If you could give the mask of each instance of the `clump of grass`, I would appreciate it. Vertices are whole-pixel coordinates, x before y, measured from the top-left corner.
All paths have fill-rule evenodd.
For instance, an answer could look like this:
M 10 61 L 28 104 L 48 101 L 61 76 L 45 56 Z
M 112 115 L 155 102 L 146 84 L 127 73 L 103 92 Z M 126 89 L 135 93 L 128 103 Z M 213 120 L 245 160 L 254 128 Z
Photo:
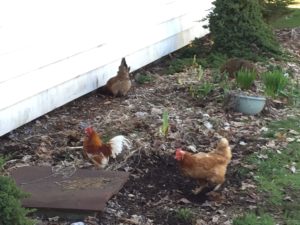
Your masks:
M 150 83 L 153 82 L 153 77 L 149 76 L 151 75 L 143 74 L 141 74 L 136 77 L 136 81 L 140 84 Z
M 177 218 L 183 221 L 184 222 L 188 223 L 192 221 L 192 213 L 190 209 L 188 208 L 179 208 L 181 209 L 177 210 Z
M 206 81 L 204 81 L 204 82 L 198 85 L 191 85 L 189 90 L 192 97 L 200 98 L 204 98 L 208 96 L 213 90 L 214 88 L 214 84 L 210 82 Z
M 297 106 L 299 106 L 300 94 L 300 85 L 298 81 L 297 82 L 297 83 L 293 85 L 291 85 L 289 93 L 289 102 L 294 105 Z
M 169 116 L 167 111 L 164 111 L 162 117 L 162 122 L 161 131 L 164 136 L 166 136 L 168 134 L 169 126 Z
M 195 74 L 200 82 L 200 80 L 201 80 L 204 74 L 204 71 L 201 65 L 201 63 L 200 65 L 197 61 L 197 58 L 195 54 L 193 58 L 192 68 L 195 72 Z
M 287 85 L 289 80 L 288 79 L 287 75 L 286 77 L 282 70 L 272 70 L 274 71 L 269 71 L 262 74 L 262 78 L 265 88 L 265 94 L 271 97 L 275 97 L 282 93 Z
M 259 216 L 258 216 L 253 213 L 248 213 L 240 217 L 234 219 L 233 221 L 233 225 L 274 225 L 275 223 L 271 216 L 267 214 L 263 214 Z
M 247 70 L 243 70 L 243 69 L 239 71 L 238 71 L 236 76 L 236 80 L 237 86 L 241 88 L 242 90 L 246 90 L 250 89 L 254 82 L 256 78 L 256 73 L 253 71 Z
M 219 53 L 215 52 L 212 52 L 208 54 L 208 56 L 199 59 L 199 60 L 204 67 L 218 68 L 226 62 L 227 58 L 228 57 L 224 54 Z
M 172 74 L 184 71 L 186 69 L 192 66 L 194 62 L 193 59 L 194 58 L 177 58 L 173 60 L 172 60 L 170 64 L 167 69 L 166 73 L 168 74 Z

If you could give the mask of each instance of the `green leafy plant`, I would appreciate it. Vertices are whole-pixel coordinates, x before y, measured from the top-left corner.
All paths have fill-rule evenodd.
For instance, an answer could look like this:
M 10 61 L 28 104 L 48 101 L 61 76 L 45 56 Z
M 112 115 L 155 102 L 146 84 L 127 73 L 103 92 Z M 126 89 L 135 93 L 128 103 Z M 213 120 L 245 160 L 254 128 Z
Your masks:
M 192 213 L 190 209 L 188 208 L 179 208 L 181 209 L 177 210 L 177 217 L 184 222 L 191 222 L 192 218 Z
M 204 82 L 198 85 L 191 85 L 189 89 L 190 93 L 192 96 L 193 97 L 200 98 L 204 98 L 208 96 L 212 91 L 214 88 L 214 84 L 207 81 L 204 81 Z
M 140 75 L 136 77 L 136 81 L 140 84 L 151 83 L 153 81 L 153 77 L 149 76 L 151 75 L 144 74 L 140 74 Z
M 236 80 L 237 86 L 241 88 L 242 90 L 246 90 L 250 89 L 254 82 L 256 78 L 256 73 L 252 71 L 241 69 L 243 70 L 238 71 L 236 75 Z
M 233 225 L 274 225 L 275 223 L 271 216 L 267 214 L 263 214 L 259 216 L 258 216 L 253 213 L 248 213 L 240 217 L 234 219 L 233 221 Z
M 299 106 L 300 96 L 300 85 L 298 80 L 295 82 L 289 82 L 289 83 L 286 88 L 286 91 L 283 91 L 282 93 L 287 96 L 288 102 L 290 105 Z
M 204 71 L 201 65 L 197 62 L 197 58 L 195 54 L 194 56 L 192 66 L 196 71 L 196 73 L 198 80 L 201 80 L 204 74 Z
M 215 7 L 208 17 L 209 21 L 209 27 L 213 40 L 213 51 L 225 54 L 229 57 L 241 57 L 255 60 L 267 55 L 277 56 L 281 55 L 281 51 L 273 33 L 269 26 L 264 21 L 261 12 L 261 7 L 258 0 L 239 0 L 241 1 L 233 0 L 215 0 L 213 3 Z
M 283 92 L 289 81 L 287 76 L 285 76 L 282 70 L 272 70 L 274 71 L 269 71 L 262 74 L 262 77 L 265 88 L 265 91 L 266 95 L 273 97 L 277 96 L 281 93 Z
M 169 116 L 167 111 L 164 111 L 162 117 L 162 122 L 161 131 L 164 136 L 166 136 L 168 134 L 169 126 Z
M 172 74 L 176 73 L 181 72 L 190 67 L 193 65 L 193 58 L 177 58 L 173 60 L 172 60 L 170 64 L 167 69 L 166 73 L 168 74 Z
M 18 188 L 15 183 L 10 177 L 6 176 L 0 175 L 0 200 L 1 198 L 0 205 L 0 224 L 3 225 L 33 225 L 34 221 L 28 218 L 27 219 L 27 214 L 31 212 L 33 212 L 33 210 L 26 209 L 21 206 L 21 204 L 20 200 L 28 196 L 29 195 L 25 193 Z M 0 158 L 0 166 L 1 170 L 4 163 L 4 159 Z

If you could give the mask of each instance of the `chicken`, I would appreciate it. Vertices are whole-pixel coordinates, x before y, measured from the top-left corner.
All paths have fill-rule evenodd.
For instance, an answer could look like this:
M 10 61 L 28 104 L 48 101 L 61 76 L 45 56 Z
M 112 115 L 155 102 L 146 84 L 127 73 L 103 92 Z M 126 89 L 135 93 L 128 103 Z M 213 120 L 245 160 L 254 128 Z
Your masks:
M 223 137 L 217 145 L 216 149 L 208 153 L 201 152 L 194 154 L 184 151 L 181 149 L 176 150 L 175 158 L 178 162 L 180 168 L 184 176 L 186 176 L 195 179 L 200 183 L 200 187 L 193 191 L 195 195 L 202 191 L 206 186 L 211 185 L 215 186 L 214 191 L 216 191 L 223 184 L 225 180 L 225 176 L 227 168 L 232 156 L 230 147 L 227 139 Z
M 110 156 L 111 157 L 115 159 L 117 155 L 121 153 L 124 147 L 130 148 L 131 144 L 129 140 L 122 135 L 115 136 L 115 137 L 111 139 L 108 143 L 103 143 L 100 137 L 95 131 L 92 127 L 88 127 L 84 130 L 86 135 L 84 139 L 83 146 L 83 155 L 85 159 L 89 159 L 94 163 L 97 168 L 103 168 L 108 164 Z
M 233 59 L 229 59 L 220 69 L 221 74 L 222 73 L 227 72 L 230 78 L 235 78 L 236 73 L 240 70 L 242 69 L 252 71 L 256 73 L 257 74 L 258 72 L 256 68 L 255 64 L 250 61 L 243 59 L 235 58 L 231 58 Z
M 122 58 L 121 64 L 119 67 L 119 69 L 117 75 L 109 79 L 106 84 L 105 87 L 106 92 L 108 92 L 114 96 L 114 97 L 119 96 L 126 96 L 131 87 L 131 81 L 129 75 L 130 67 L 128 67 L 126 62 L 125 58 Z

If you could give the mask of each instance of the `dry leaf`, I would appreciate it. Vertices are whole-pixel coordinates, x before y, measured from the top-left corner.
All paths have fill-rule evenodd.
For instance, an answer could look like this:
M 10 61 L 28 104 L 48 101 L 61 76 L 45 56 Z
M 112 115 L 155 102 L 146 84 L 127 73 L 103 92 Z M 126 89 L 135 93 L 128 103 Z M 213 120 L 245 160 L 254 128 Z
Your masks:
M 213 223 L 217 223 L 219 220 L 220 216 L 216 215 L 212 217 L 212 221 Z
M 291 201 L 292 202 L 293 201 L 291 197 L 289 196 L 285 196 L 284 199 L 286 201 Z
M 276 140 L 282 141 L 286 141 L 286 133 L 279 132 L 275 134 L 275 137 L 278 139 Z
M 182 198 L 177 201 L 179 203 L 190 204 L 191 203 L 188 199 L 184 198 Z
M 296 167 L 293 165 L 289 168 L 292 173 L 296 173 Z
M 266 146 L 270 148 L 274 148 L 276 145 L 274 140 L 269 141 L 266 145 Z
M 212 129 L 213 127 L 213 126 L 210 122 L 206 121 L 205 120 L 204 125 L 207 129 Z
M 266 127 L 262 127 L 260 130 L 260 131 L 265 132 L 267 132 L 269 129 Z
M 248 183 L 242 182 L 242 185 L 240 189 L 243 190 L 245 190 L 249 188 L 256 188 L 256 186 L 252 184 Z
M 295 135 L 299 135 L 299 132 L 298 132 L 294 130 L 289 130 L 289 133 Z
M 260 159 L 268 159 L 268 155 L 260 154 L 256 156 Z
M 289 142 L 294 142 L 295 140 L 295 138 L 286 138 L 286 141 Z

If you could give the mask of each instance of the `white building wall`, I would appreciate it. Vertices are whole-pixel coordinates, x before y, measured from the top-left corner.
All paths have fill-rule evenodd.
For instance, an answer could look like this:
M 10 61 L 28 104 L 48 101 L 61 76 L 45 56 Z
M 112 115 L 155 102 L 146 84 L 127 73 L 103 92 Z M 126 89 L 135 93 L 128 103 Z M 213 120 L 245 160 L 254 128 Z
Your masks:
M 201 27 L 205 24 L 199 21 L 208 14 L 212 0 L 131 0 L 123 1 L 111 0 L 107 1 L 95 0 L 51 0 L 46 1 L 34 0 L 11 0 L 0 2 L 0 136 L 32 120 L 105 84 L 108 79 L 116 74 L 121 58 L 125 57 L 133 71 L 158 59 L 186 45 L 196 37 L 204 36 L 208 31 Z

